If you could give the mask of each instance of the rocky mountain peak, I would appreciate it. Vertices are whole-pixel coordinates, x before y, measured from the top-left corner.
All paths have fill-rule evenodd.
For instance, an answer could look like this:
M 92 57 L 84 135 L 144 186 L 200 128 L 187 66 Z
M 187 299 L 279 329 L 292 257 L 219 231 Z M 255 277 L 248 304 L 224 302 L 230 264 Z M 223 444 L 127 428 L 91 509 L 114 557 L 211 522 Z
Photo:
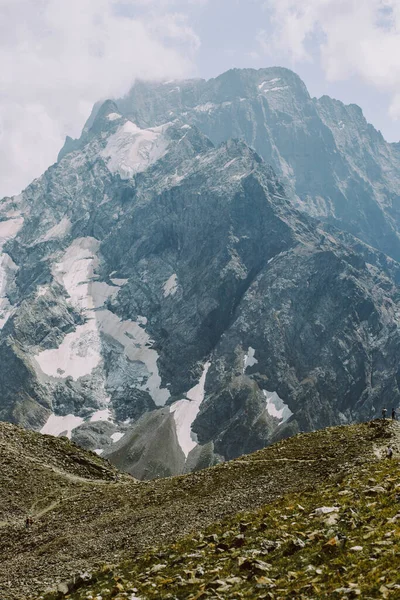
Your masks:
M 326 98 L 312 101 L 303 82 L 290 70 L 275 67 L 267 69 L 234 69 L 210 81 L 196 80 L 158 84 L 136 83 L 126 97 L 117 101 L 120 111 L 141 126 L 148 127 L 159 125 L 182 115 L 186 122 L 195 125 L 216 145 L 231 138 L 243 138 L 279 175 L 299 209 L 338 226 L 398 260 L 400 256 L 399 224 L 399 208 L 400 186 L 398 173 L 400 157 L 395 145 L 386 143 L 379 132 L 366 122 L 359 107 L 354 105 L 346 106 L 339 102 Z
M 108 457 L 135 476 L 150 478 L 195 470 L 259 448 L 298 431 L 369 418 L 387 404 L 400 402 L 398 355 L 399 349 L 399 234 L 396 150 L 368 128 L 357 110 L 326 99 L 312 101 L 299 78 L 286 69 L 234 70 L 212 80 L 154 83 L 138 82 L 124 100 L 107 101 L 95 108 L 79 140 L 68 140 L 57 162 L 18 197 L 0 202 L 0 361 L 5 371 L 0 380 L 0 418 L 58 435 L 63 433 L 87 448 Z

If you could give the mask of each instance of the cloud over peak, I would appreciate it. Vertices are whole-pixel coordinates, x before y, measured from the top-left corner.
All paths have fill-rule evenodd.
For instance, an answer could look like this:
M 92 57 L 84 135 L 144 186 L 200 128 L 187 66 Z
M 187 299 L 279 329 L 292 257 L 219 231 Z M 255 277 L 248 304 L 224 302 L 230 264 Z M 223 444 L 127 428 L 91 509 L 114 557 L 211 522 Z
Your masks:
M 0 61 L 2 88 L 0 96 L 0 197 L 16 193 L 53 163 L 66 135 L 77 136 L 94 103 L 103 98 L 122 95 L 127 92 L 136 78 L 184 77 L 191 71 L 191 60 L 200 42 L 184 15 L 179 10 L 179 2 L 166 3 L 162 0 L 47 0 L 0 0 Z M 172 5 L 173 11 L 164 12 Z
M 311 60 L 317 56 L 328 80 L 335 81 L 348 79 L 355 76 L 378 89 L 392 94 L 391 117 L 400 119 L 400 96 L 397 92 L 400 86 L 400 4 L 398 0 L 304 0 L 300 3 L 296 0 L 263 0 L 266 13 L 269 17 L 272 33 L 261 30 L 258 35 L 258 41 L 262 50 L 267 53 L 283 53 L 292 58 L 294 64 Z

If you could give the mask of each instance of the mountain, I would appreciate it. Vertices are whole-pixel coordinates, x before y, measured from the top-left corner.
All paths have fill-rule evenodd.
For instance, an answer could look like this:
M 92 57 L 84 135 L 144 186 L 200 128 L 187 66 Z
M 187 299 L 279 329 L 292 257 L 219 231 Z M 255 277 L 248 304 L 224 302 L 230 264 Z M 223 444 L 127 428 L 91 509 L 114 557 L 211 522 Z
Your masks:
M 216 145 L 231 138 L 243 138 L 273 168 L 284 183 L 298 207 L 308 213 L 349 232 L 396 259 L 400 260 L 400 144 L 389 144 L 365 119 L 360 108 L 355 105 L 347 106 L 326 96 L 312 100 L 304 84 L 296 74 L 284 68 L 258 69 L 234 69 L 212 80 L 173 81 L 159 84 L 155 83 L 138 82 L 127 96 L 117 102 L 120 111 L 142 127 L 153 127 L 175 118 L 184 118 L 187 123 L 195 125 Z
M 162 597 L 158 585 L 175 586 L 176 575 L 159 578 L 159 569 L 148 573 L 148 567 L 141 569 L 147 559 L 174 569 L 184 578 L 186 566 L 191 569 L 190 557 L 202 562 L 204 552 L 206 579 L 213 580 L 222 557 L 237 564 L 237 556 L 247 557 L 249 549 L 265 549 L 251 538 L 260 534 L 264 540 L 280 539 L 280 544 L 265 550 L 279 550 L 264 560 L 268 562 L 281 560 L 279 549 L 282 540 L 285 548 L 300 536 L 312 558 L 298 566 L 292 561 L 289 570 L 302 569 L 310 563 L 318 568 L 324 560 L 315 561 L 322 545 L 331 538 L 332 525 L 319 519 L 312 520 L 308 515 L 327 501 L 340 508 L 340 522 L 334 525 L 349 536 L 349 549 L 374 527 L 374 537 L 362 539 L 366 560 L 370 560 L 374 547 L 374 555 L 384 562 L 395 550 L 396 535 L 386 536 L 396 526 L 385 517 L 393 518 L 398 510 L 394 497 L 396 481 L 393 475 L 397 462 L 383 461 L 385 445 L 392 444 L 396 457 L 400 449 L 399 424 L 377 420 L 370 423 L 332 428 L 309 434 L 300 434 L 256 453 L 196 473 L 149 482 L 138 482 L 122 473 L 115 482 L 115 469 L 93 453 L 84 451 L 71 441 L 41 435 L 6 423 L 0 423 L 0 511 L 0 596 L 8 600 L 22 600 L 38 598 L 40 591 L 60 585 L 58 599 L 67 593 L 66 583 L 83 584 L 83 597 L 90 596 L 85 584 L 100 580 L 103 598 L 118 597 L 112 590 L 106 591 L 102 579 L 109 576 L 109 569 L 91 578 L 87 571 L 98 570 L 104 565 L 134 560 L 127 567 L 124 577 L 133 578 L 132 587 L 141 587 L 139 597 Z M 377 490 L 369 492 L 374 503 L 367 510 L 366 490 L 375 486 Z M 294 530 L 292 524 L 299 503 L 305 510 L 295 518 L 299 526 Z M 243 585 L 256 585 L 255 580 L 246 574 Z M 187 588 L 183 586 L 176 597 L 188 598 Z M 25 516 L 33 517 L 33 524 L 26 530 Z M 200 547 L 205 528 L 210 538 Z M 304 531 L 303 518 L 309 518 L 308 529 Z M 350 551 L 347 560 L 351 565 L 355 559 Z M 380 545 L 381 540 L 391 540 L 393 544 Z M 331 565 L 333 583 L 337 569 Z M 314 532 L 314 537 L 308 539 L 307 532 Z M 266 515 L 260 521 L 259 509 Z M 288 554 L 289 562 L 297 559 Z
M 138 83 L 127 98 L 96 107 L 79 140 L 68 140 L 57 163 L 18 196 L 0 202 L 0 313 L 0 419 L 57 435 L 64 434 L 138 478 L 146 479 L 197 470 L 252 451 L 300 431 L 371 418 L 384 407 L 400 405 L 399 264 L 396 257 L 396 216 L 377 192 L 385 183 L 372 187 L 368 202 L 355 192 L 342 200 L 346 210 L 339 219 L 333 187 L 340 180 L 319 145 L 334 138 L 301 82 L 292 72 L 273 70 L 229 72 L 217 80 L 159 84 Z M 282 179 L 244 139 L 216 139 L 244 133 L 240 129 L 251 129 L 253 146 L 270 145 L 293 162 Z M 346 186 L 365 184 L 360 155 L 346 158 Z M 382 164 L 395 166 L 396 147 L 379 140 Z M 329 215 L 311 209 L 326 182 L 324 201 L 334 211 Z M 313 163 L 308 146 L 315 142 L 326 175 Z M 356 121 L 351 120 L 366 153 L 373 151 Z M 270 159 L 282 176 L 282 160 L 271 150 Z M 347 151 L 329 150 L 343 166 Z M 284 154 L 280 133 L 285 128 L 288 152 Z M 254 110 L 264 106 L 262 123 Z M 395 187 L 396 175 L 386 178 Z M 309 194 L 300 192 L 309 181 Z M 295 171 L 293 156 L 300 158 Z

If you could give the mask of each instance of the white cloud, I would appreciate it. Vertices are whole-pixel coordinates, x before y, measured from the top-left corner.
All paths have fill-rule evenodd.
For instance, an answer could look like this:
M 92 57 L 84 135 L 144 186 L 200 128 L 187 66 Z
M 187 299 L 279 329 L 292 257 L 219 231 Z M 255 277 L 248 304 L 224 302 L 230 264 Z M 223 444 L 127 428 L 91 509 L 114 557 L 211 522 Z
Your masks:
M 396 93 L 392 99 L 392 100 L 391 104 L 389 108 L 389 116 L 395 120 L 400 120 L 400 95 L 398 92 L 397 95 Z
M 193 52 L 197 51 L 200 46 L 200 39 L 193 30 L 189 23 L 186 15 L 179 13 L 164 14 L 159 17 L 155 11 L 152 15 L 152 19 L 150 25 L 150 31 L 165 42 L 174 41 L 180 45 L 184 45 Z
M 147 78 L 179 77 L 187 75 L 192 66 L 192 59 L 200 41 L 183 14 L 176 12 L 183 3 L 170 0 L 39 0 L 0 0 L 0 69 L 2 85 L 0 91 L 0 197 L 17 193 L 35 177 L 39 175 L 54 161 L 66 135 L 77 136 L 94 103 L 99 99 L 121 95 L 127 92 L 136 77 Z
M 265 30 L 260 32 L 258 37 L 259 47 L 266 53 L 283 52 L 295 62 L 313 60 L 317 47 L 322 66 L 329 81 L 344 80 L 354 76 L 360 77 L 366 83 L 391 94 L 393 99 L 390 111 L 391 117 L 400 119 L 400 98 L 398 91 L 400 84 L 400 0 L 301 0 L 267 0 L 264 5 L 270 17 L 273 32 L 270 36 Z

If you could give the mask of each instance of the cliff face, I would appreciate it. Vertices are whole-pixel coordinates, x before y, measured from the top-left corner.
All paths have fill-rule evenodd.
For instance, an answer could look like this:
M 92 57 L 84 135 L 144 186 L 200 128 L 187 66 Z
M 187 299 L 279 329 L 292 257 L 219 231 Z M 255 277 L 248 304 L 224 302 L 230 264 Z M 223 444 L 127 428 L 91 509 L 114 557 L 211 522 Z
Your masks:
M 211 82 L 194 81 L 164 84 L 137 84 L 127 99 L 96 108 L 79 141 L 68 141 L 57 162 L 20 196 L 0 202 L 0 237 L 1 245 L 0 418 L 55 434 L 66 433 L 83 446 L 101 453 L 136 476 L 148 478 L 194 470 L 262 447 L 292 433 L 365 418 L 400 402 L 398 361 L 400 340 L 399 264 L 381 251 L 397 257 L 396 196 L 389 207 L 387 183 L 368 184 L 368 200 L 358 194 L 367 181 L 366 155 L 377 152 L 393 191 L 398 183 L 388 174 L 397 159 L 396 150 L 364 123 L 358 111 L 330 100 L 313 101 L 296 75 L 281 69 L 259 71 L 230 72 Z M 345 111 L 356 134 L 335 132 L 326 124 Z M 364 147 L 345 159 L 352 144 Z M 280 177 L 259 155 L 275 165 Z
M 318 100 L 311 98 L 303 82 L 293 72 L 280 68 L 232 70 L 210 81 L 193 80 L 163 84 L 136 83 L 128 96 L 117 102 L 121 111 L 142 126 L 153 126 L 177 117 L 195 125 L 216 144 L 232 138 L 243 138 L 277 172 L 301 210 L 330 222 L 353 234 L 396 259 L 400 260 L 400 154 L 398 145 L 388 143 L 365 119 L 360 108 L 355 105 L 347 106 L 326 96 Z

